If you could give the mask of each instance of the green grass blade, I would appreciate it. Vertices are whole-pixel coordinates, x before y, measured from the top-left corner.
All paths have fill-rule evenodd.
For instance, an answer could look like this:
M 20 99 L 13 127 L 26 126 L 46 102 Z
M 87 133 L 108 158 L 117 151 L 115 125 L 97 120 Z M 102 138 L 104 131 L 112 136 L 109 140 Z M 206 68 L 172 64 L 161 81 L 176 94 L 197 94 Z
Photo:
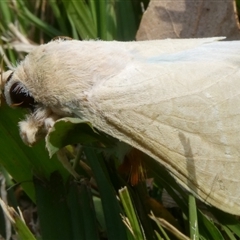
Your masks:
M 156 218 L 151 212 L 150 218 L 155 221 L 155 222 L 161 231 L 164 237 L 164 239 L 173 240 L 173 239 L 184 240 L 190 240 L 190 238 L 189 238 L 182 233 L 180 231 L 165 220 L 161 218 Z M 169 234 L 164 230 L 164 228 L 167 229 Z
M 163 239 L 157 231 L 155 231 L 156 237 L 157 235 L 157 240 L 163 240 Z
M 102 201 L 103 209 L 106 223 L 108 239 L 111 240 L 123 240 L 127 239 L 126 230 L 121 218 L 120 215 L 122 212 L 115 193 L 111 184 L 108 179 L 110 178 L 106 174 L 107 170 L 104 170 L 104 162 L 100 154 L 96 154 L 96 152 L 91 148 L 86 148 L 85 146 L 84 150 L 87 160 L 96 180 Z
M 219 230 L 215 225 L 213 221 L 209 219 L 199 210 L 198 211 L 198 222 L 200 227 L 201 225 L 201 229 L 199 226 L 199 233 L 206 239 L 211 239 L 224 240 L 224 238 L 220 231 Z
M 29 229 L 23 221 L 19 216 L 15 216 L 15 226 L 14 226 L 17 232 L 17 233 L 19 240 L 36 240 L 36 239 Z
M 89 3 L 89 7 L 91 14 L 93 23 L 94 23 L 95 28 L 97 28 L 97 7 L 98 1 L 94 0 L 90 0 Z
M 2 209 L 11 222 L 17 234 L 17 239 L 22 240 L 36 240 L 36 239 L 31 232 L 19 215 L 13 208 L 8 206 L 0 199 L 0 205 Z
M 64 240 L 73 238 L 71 222 L 70 212 L 68 208 L 66 196 L 67 195 L 64 182 L 61 176 L 57 171 L 51 175 L 50 180 L 40 179 L 34 178 L 34 184 L 36 191 L 36 201 L 38 208 L 38 213 L 40 221 L 42 239 L 51 239 Z
M 19 0 L 18 2 L 19 6 L 19 16 L 24 22 L 28 21 L 30 22 L 47 34 L 47 35 L 51 37 L 60 36 L 62 35 L 60 31 L 53 27 L 49 24 L 43 21 L 34 15 L 26 6 L 24 1 Z
M 82 209 L 84 222 L 85 232 L 86 239 L 95 239 L 95 240 L 99 239 L 97 224 L 96 219 L 92 197 L 90 190 L 86 184 L 81 184 L 80 189 L 80 194 L 79 198 L 81 203 L 81 207 Z
M 83 0 L 81 1 L 63 1 L 64 6 L 65 6 L 68 17 L 70 18 L 72 23 L 75 27 L 82 39 L 96 39 L 97 37 L 97 30 L 93 20 L 92 17 L 88 4 Z
M 98 1 L 98 5 L 97 9 L 98 13 L 97 15 L 98 31 L 98 35 L 100 39 L 105 40 L 109 40 L 107 34 L 107 23 L 108 15 L 106 7 L 106 0 L 101 0 L 103 1 Z
M 59 27 L 61 31 L 64 36 L 70 36 L 70 33 L 67 26 L 67 22 L 65 18 L 63 18 L 61 10 L 59 6 L 59 2 L 53 1 L 49 0 L 51 1 L 48 1 L 48 2 L 51 7 L 55 17 L 56 21 L 57 22 Z
M 14 50 L 9 47 L 6 49 L 6 53 L 9 58 L 9 59 L 12 64 L 12 65 L 16 63 L 18 59 L 17 60 L 16 55 L 14 51 Z M 10 67 L 12 66 L 7 66 Z
M 0 13 L 2 14 L 0 14 L 2 21 L 1 21 L 5 29 L 9 26 L 7 25 L 12 22 L 12 18 L 13 14 L 9 6 L 10 2 L 8 1 L 0 1 Z
M 237 239 L 234 235 L 232 231 L 227 227 L 226 226 L 222 226 L 223 229 L 229 238 L 229 240 L 237 240 Z
M 128 191 L 127 187 L 125 187 L 119 190 L 119 195 L 124 209 L 126 213 L 126 215 L 129 221 L 135 238 L 139 240 L 143 240 L 145 239 L 140 226 L 136 213 L 135 209 L 134 209 L 132 201 Z
M 137 31 L 137 27 L 135 17 L 136 12 L 134 11 L 132 1 L 130 0 L 118 0 L 116 1 L 117 17 L 117 25 L 116 30 L 117 28 L 117 34 L 116 38 L 119 40 L 126 41 L 134 40 Z
M 70 209 L 72 226 L 73 232 L 73 239 L 77 239 L 76 240 L 80 239 L 84 240 L 92 239 L 96 240 L 99 239 L 98 230 L 96 219 L 96 217 L 93 205 L 92 195 L 90 191 L 90 189 L 86 183 L 86 182 L 81 181 L 80 185 L 74 181 L 70 182 L 68 195 L 67 198 L 69 209 Z
M 93 202 L 95 210 L 97 220 L 100 226 L 102 232 L 106 231 L 106 224 L 104 215 L 102 205 L 101 198 L 96 196 L 93 196 Z
M 116 0 L 111 1 L 105 0 L 101 1 L 100 2 L 99 20 L 100 24 L 99 26 L 100 28 L 99 35 L 101 39 L 108 40 L 112 40 L 116 39 L 117 29 L 117 25 L 116 6 Z
M 193 239 L 197 240 L 199 239 L 198 224 L 197 210 L 195 198 L 194 196 L 190 194 L 189 197 L 189 220 L 190 238 Z
M 150 217 L 157 225 L 161 232 L 164 237 L 164 239 L 169 240 L 170 240 L 169 236 L 168 235 L 165 231 L 161 225 L 159 221 L 153 214 L 152 212 L 150 216 Z M 157 236 L 160 237 L 159 233 Z
M 79 192 L 77 184 L 74 182 L 70 182 L 68 190 L 67 201 L 70 212 L 71 218 L 73 235 L 73 239 L 76 239 L 87 240 L 85 236 L 84 218 L 82 212 L 82 208 L 79 203 Z
M 71 35 L 73 39 L 79 40 L 79 36 L 75 25 L 70 15 L 68 17 L 71 27 Z
M 212 207 L 211 209 L 210 207 L 210 212 L 214 214 L 214 215 L 217 219 L 222 225 L 228 227 L 239 239 L 240 237 L 240 221 L 236 219 L 236 217 L 230 214 L 223 212 L 218 209 Z

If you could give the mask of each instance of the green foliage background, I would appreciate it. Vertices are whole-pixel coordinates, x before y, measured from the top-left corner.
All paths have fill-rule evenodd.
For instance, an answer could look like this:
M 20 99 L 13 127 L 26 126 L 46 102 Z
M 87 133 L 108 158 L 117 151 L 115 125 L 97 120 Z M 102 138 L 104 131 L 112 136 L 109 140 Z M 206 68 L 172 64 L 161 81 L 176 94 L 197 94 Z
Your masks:
M 11 233 L 21 239 L 98 239 L 189 239 L 240 239 L 240 225 L 237 218 L 210 207 L 199 208 L 196 204 L 195 198 L 183 191 L 171 176 L 153 160 L 148 158 L 140 168 L 148 178 L 154 178 L 153 190 L 149 191 L 146 187 L 146 181 L 140 181 L 135 187 L 128 183 L 129 177 L 125 177 L 119 173 L 118 169 L 123 160 L 123 156 L 129 151 L 129 147 L 106 135 L 94 132 L 90 124 L 77 119 L 66 118 L 56 123 L 54 129 L 49 135 L 46 140 L 31 148 L 24 145 L 18 136 L 17 122 L 24 116 L 20 110 L 13 110 L 2 104 L 0 111 L 0 170 L 6 180 L 6 184 L 8 204 L 14 207 L 16 212 L 18 203 L 15 197 L 13 186 L 19 183 L 31 200 L 37 205 L 41 229 L 40 236 L 33 235 L 28 231 L 28 227 L 15 216 Z M 0 9 L 1 55 L 4 51 L 4 69 L 9 62 L 14 64 L 24 58 L 25 53 L 14 50 L 15 42 L 22 43 L 26 46 L 45 43 L 57 36 L 69 36 L 75 39 L 130 40 L 134 40 L 142 15 L 142 8 L 147 8 L 148 0 L 141 1 L 135 0 L 97 0 L 39 1 L 10 0 L 0 2 Z M 160 204 L 163 188 L 167 191 L 179 207 L 168 211 Z M 7 237 L 6 220 L 0 209 L 0 236 Z M 167 231 L 162 228 L 166 225 L 159 218 L 164 219 L 180 231 L 178 232 L 171 228 Z M 66 163 L 71 163 L 71 168 L 81 177 L 73 177 Z M 58 157 L 66 164 L 64 168 Z M 54 155 L 50 158 L 49 153 Z

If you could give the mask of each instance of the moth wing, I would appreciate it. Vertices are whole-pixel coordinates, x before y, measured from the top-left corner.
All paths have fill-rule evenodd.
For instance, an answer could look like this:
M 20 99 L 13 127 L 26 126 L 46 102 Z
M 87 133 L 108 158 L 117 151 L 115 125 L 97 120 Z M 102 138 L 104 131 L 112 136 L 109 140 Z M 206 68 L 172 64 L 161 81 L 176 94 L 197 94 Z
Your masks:
M 156 40 L 144 41 L 132 42 L 128 43 L 128 48 L 132 51 L 136 53 L 145 57 L 146 58 L 155 56 L 159 56 L 161 54 L 174 54 L 178 52 L 189 50 L 200 46 L 206 44 L 219 41 L 225 39 L 225 37 L 211 37 L 213 38 L 209 38 L 177 39 L 172 39 Z
M 240 119 L 240 60 L 239 56 L 240 48 L 240 42 L 213 42 L 202 44 L 173 53 L 163 53 L 152 57 L 143 55 L 142 45 L 133 45 L 128 43 L 133 55 L 133 61 L 117 76 L 102 82 L 94 87 L 89 94 L 89 109 L 88 117 L 95 127 L 139 149 L 155 159 L 165 166 L 178 181 L 182 185 L 198 196 L 204 201 L 230 213 L 240 214 L 240 171 L 240 131 L 239 127 Z M 152 48 L 150 43 L 147 47 Z

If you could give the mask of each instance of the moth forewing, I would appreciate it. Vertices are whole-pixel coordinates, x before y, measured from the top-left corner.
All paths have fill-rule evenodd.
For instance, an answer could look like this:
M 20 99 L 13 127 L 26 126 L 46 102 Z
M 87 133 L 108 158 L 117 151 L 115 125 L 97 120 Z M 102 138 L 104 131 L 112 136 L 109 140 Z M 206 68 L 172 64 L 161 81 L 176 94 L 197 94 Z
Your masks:
M 180 183 L 204 201 L 232 214 L 240 214 L 240 190 L 239 186 L 240 180 L 240 150 L 239 146 L 240 138 L 239 124 L 240 120 L 240 80 L 239 59 L 236 53 L 236 49 L 240 49 L 240 42 L 214 43 L 191 50 L 157 58 L 151 61 L 149 58 L 139 63 L 133 61 L 132 66 L 128 66 L 127 70 L 93 89 L 89 95 L 90 109 L 94 109 L 94 115 L 88 114 L 95 127 L 139 149 L 154 158 L 167 168 Z M 122 80 L 128 76 L 127 81 Z

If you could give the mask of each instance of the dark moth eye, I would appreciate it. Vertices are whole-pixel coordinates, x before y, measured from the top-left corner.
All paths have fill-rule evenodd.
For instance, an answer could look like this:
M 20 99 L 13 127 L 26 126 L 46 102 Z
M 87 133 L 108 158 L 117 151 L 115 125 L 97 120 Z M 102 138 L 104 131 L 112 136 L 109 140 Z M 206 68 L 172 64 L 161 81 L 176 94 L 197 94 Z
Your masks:
M 20 107 L 24 108 L 28 108 L 32 110 L 34 109 L 34 106 L 36 103 L 34 99 L 30 94 L 23 84 L 19 82 L 16 82 L 11 86 L 10 91 L 10 97 L 12 102 L 12 106 Z

